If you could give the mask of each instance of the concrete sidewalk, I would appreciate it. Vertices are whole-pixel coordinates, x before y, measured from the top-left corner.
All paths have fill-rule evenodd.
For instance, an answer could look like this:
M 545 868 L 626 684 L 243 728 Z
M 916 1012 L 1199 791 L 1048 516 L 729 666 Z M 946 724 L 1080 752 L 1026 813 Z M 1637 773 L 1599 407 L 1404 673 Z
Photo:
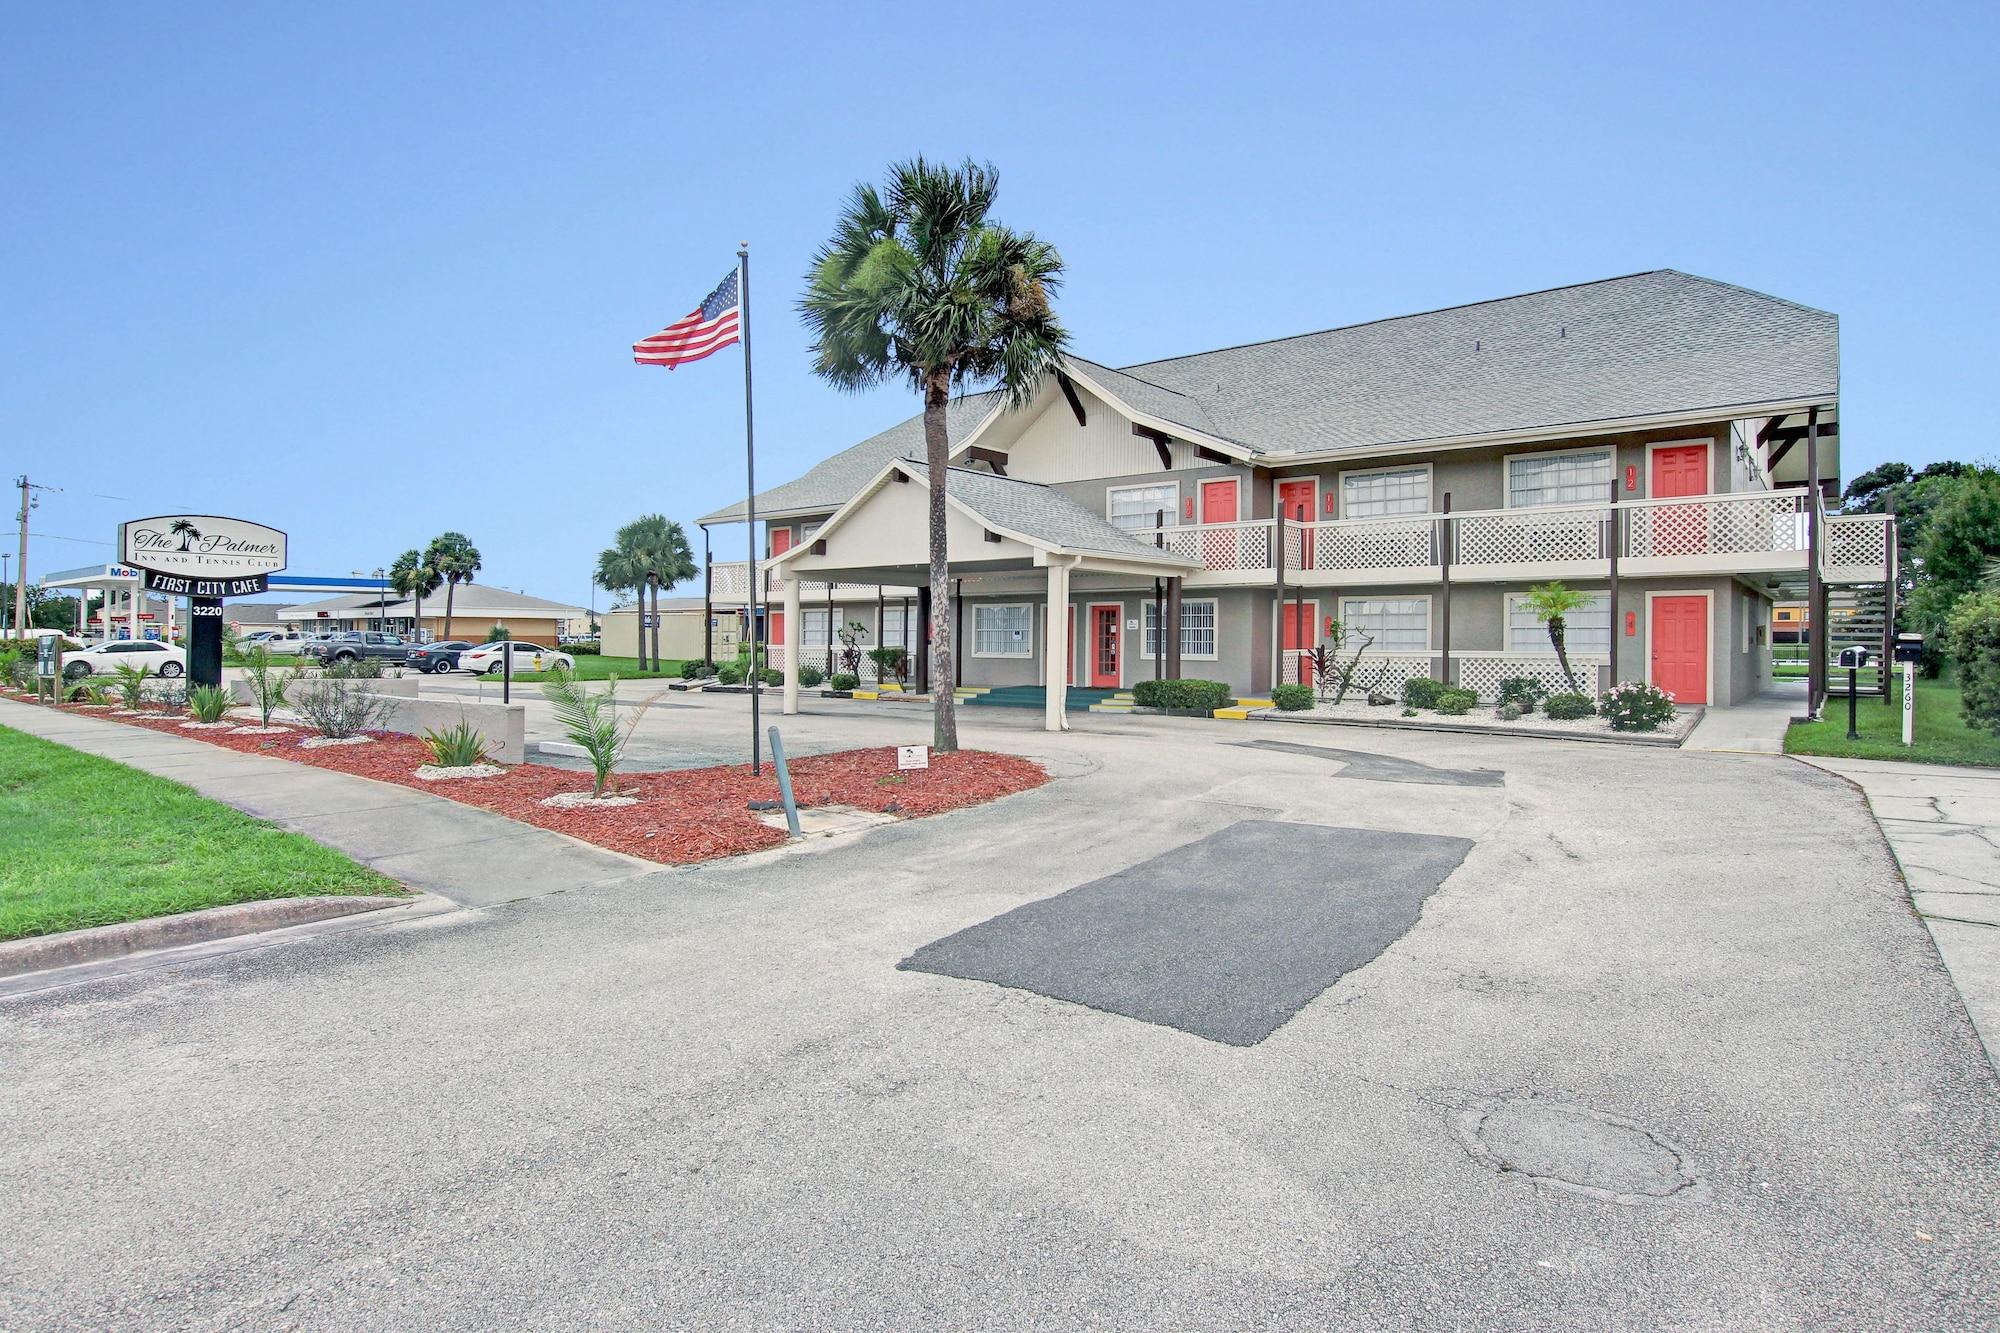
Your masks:
M 1681 748 L 1692 751 L 1783 754 L 1783 739 L 1793 717 L 1802 716 L 1807 709 L 1804 682 L 1775 682 L 1769 689 L 1733 708 L 1708 708 Z
M 1816 757 L 1804 761 L 1849 779 L 1861 787 L 1904 873 L 1916 909 L 1929 928 L 1990 1058 L 2000 1072 L 2000 770 Z
M 658 871 L 663 867 L 416 790 L 269 757 L 251 755 L 152 730 L 11 701 L 0 701 L 0 724 L 185 784 L 203 795 L 334 848 L 412 888 L 434 893 L 464 907 L 484 907 Z

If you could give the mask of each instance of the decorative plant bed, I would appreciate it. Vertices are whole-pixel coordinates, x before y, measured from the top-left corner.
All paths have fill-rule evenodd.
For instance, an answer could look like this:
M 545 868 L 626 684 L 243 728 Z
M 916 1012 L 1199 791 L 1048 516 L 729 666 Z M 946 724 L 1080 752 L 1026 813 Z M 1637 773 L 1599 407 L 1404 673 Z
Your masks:
M 687 864 L 785 845 L 788 833 L 760 822 L 749 803 L 779 801 L 775 772 L 768 762 L 762 775 L 753 777 L 747 764 L 676 771 L 617 774 L 608 793 L 635 802 L 613 808 L 589 805 L 566 809 L 543 803 L 555 796 L 589 799 L 590 773 L 536 764 L 502 767 L 498 775 L 433 783 L 418 776 L 432 757 L 421 739 L 399 733 L 370 732 L 371 744 L 310 747 L 311 733 L 247 734 L 256 728 L 191 732 L 180 729 L 183 713 L 161 709 L 134 716 L 123 723 L 219 746 L 416 788 L 637 857 L 667 864 Z M 1050 775 L 1026 758 L 980 750 L 932 755 L 929 769 L 899 771 L 895 746 L 802 757 L 789 763 L 795 799 L 802 810 L 835 804 L 894 817 L 920 817 L 972 806 L 1041 786 Z
M 488 763 L 460 766 L 441 766 L 433 764 L 424 764 L 415 770 L 414 776 L 422 782 L 434 782 L 495 777 L 504 774 L 507 770 L 499 765 Z
M 1464 715 L 1450 715 L 1431 710 L 1419 710 L 1416 717 L 1403 717 L 1401 704 L 1374 705 L 1352 700 L 1339 704 L 1321 703 L 1307 710 L 1258 709 L 1248 715 L 1254 719 L 1295 723 L 1324 724 L 1620 743 L 1678 747 L 1686 738 L 1705 711 L 1699 707 L 1676 709 L 1672 722 L 1652 732 L 1616 731 L 1600 716 L 1565 721 L 1552 719 L 1538 711 L 1513 721 L 1499 719 L 1490 705 L 1480 705 Z

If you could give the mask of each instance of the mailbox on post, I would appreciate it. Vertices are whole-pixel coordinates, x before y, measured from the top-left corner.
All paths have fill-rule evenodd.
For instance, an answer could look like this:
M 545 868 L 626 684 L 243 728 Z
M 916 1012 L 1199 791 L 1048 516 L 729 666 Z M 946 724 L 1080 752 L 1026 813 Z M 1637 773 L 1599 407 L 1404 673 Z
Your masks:
M 1847 689 L 1849 719 L 1846 739 L 1853 740 L 1859 739 L 1857 728 L 1858 670 L 1868 665 L 1871 655 L 1868 648 L 1860 646 L 1851 646 L 1840 649 L 1836 666 L 1848 672 Z
M 1897 633 L 1893 646 L 1894 661 L 1902 666 L 1902 742 L 1907 747 L 1914 743 L 1914 705 L 1916 669 L 1922 655 L 1924 635 L 1912 633 Z
M 1893 647 L 1894 662 L 1906 664 L 1915 664 L 1921 660 L 1924 635 L 1912 633 L 1897 633 Z

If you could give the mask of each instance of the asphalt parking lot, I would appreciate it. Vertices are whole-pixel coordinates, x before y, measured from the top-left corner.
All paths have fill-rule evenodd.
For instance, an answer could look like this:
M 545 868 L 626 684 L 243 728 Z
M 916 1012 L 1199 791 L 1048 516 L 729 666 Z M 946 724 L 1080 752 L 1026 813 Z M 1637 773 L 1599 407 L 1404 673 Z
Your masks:
M 966 741 L 1041 757 L 1057 780 L 995 805 L 815 845 L 70 987 L 0 1003 L 0 1327 L 545 1328 L 559 1326 L 1970 1328 L 2000 1321 L 2000 1091 L 1861 799 L 1840 779 L 1783 759 L 1503 740 L 1084 716 L 1065 737 L 968 709 Z M 1084 990 L 1121 961 L 1129 979 L 1227 978 L 1260 938 L 1318 970 L 1276 1000 L 1288 1011 L 1252 1042 L 1092 1002 Z M 1084 905 L 1052 928 L 1071 950 L 1045 986 L 977 967 L 899 967 L 1005 922 Z M 923 739 L 921 712 L 817 702 L 784 730 L 796 750 Z M 640 742 L 665 755 L 747 749 L 741 698 L 649 713 Z M 1367 919 L 1314 897 L 1392 881 L 1368 848 L 1456 846 L 1434 884 L 1399 880 Z M 1189 896 L 1222 885 L 1252 916 L 1202 915 Z

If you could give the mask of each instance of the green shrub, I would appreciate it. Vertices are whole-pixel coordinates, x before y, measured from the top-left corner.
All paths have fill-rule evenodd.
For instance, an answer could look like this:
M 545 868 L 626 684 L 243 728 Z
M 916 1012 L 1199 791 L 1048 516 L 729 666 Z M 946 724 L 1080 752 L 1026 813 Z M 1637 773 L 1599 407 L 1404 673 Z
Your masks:
M 1563 721 L 1587 718 L 1595 715 L 1596 709 L 1590 698 L 1583 694 L 1566 692 L 1549 695 L 1543 706 L 1543 711 L 1552 720 Z
M 1503 707 L 1509 705 L 1516 707 L 1521 715 L 1532 713 L 1539 702 L 1547 697 L 1549 692 L 1545 685 L 1536 677 L 1517 677 L 1504 678 L 1499 685 L 1496 703 Z
M 906 675 L 909 664 L 907 650 L 898 644 L 869 649 L 865 656 L 876 666 L 877 679 L 884 681 L 892 680 L 901 681 Z
M 1402 699 L 1406 706 L 1416 708 L 1436 708 L 1439 695 L 1448 687 L 1442 681 L 1426 677 L 1418 677 L 1405 681 L 1402 692 Z
M 602 654 L 601 643 L 593 642 L 589 643 L 579 643 L 560 649 L 569 653 L 573 656 L 598 656 Z
M 113 676 L 120 703 L 125 710 L 138 710 L 145 697 L 146 683 L 152 674 L 149 666 L 121 663 L 114 669 Z
M 1947 632 L 1947 652 L 1957 667 L 1963 717 L 1968 726 L 2000 735 L 2000 592 L 1984 592 L 1963 597 L 1950 616 Z
M 705 680 L 715 679 L 718 674 L 718 669 L 713 663 L 701 663 L 697 668 L 694 674 L 694 679 Z
M 782 686 L 784 678 L 783 673 L 779 668 L 767 667 L 761 671 L 761 678 L 764 684 L 771 686 Z
M 488 762 L 493 748 L 480 731 L 474 728 L 465 719 L 441 731 L 427 729 L 421 737 L 430 754 L 432 764 L 441 767 L 470 767 Z
M 721 663 L 716 669 L 715 677 L 722 685 L 739 685 L 745 680 L 745 667 L 741 661 Z
M 703 663 L 695 659 L 689 659 L 682 662 L 679 671 L 680 677 L 685 680 L 691 680 L 697 678 Z
M 384 675 L 384 660 L 379 658 L 358 656 L 330 663 L 322 672 L 324 676 L 339 679 L 378 679 Z
M 1511 702 L 1500 704 L 1496 710 L 1496 717 L 1502 721 L 1511 722 L 1519 720 L 1525 713 L 1519 703 Z
M 1670 722 L 1674 715 L 1674 701 L 1671 695 L 1655 686 L 1638 682 L 1621 682 L 1602 695 L 1599 702 L 1599 711 L 1615 731 L 1653 731 Z
M 1225 682 L 1197 679 L 1144 680 L 1135 684 L 1132 690 L 1136 704 L 1144 707 L 1204 713 L 1210 713 L 1228 703 L 1231 697 L 1230 687 Z
M 337 676 L 324 677 L 305 688 L 292 701 L 293 708 L 314 729 L 328 739 L 344 739 L 362 734 L 378 725 L 391 707 L 388 699 L 370 693 L 353 678 Z
M 1434 707 L 1439 713 L 1452 716 L 1461 716 L 1469 713 L 1478 701 L 1477 693 L 1471 689 L 1448 687 L 1438 691 Z
M 826 677 L 824 671 L 816 665 L 804 664 L 798 668 L 798 679 L 801 686 L 807 688 L 817 688 L 825 681 Z
M 853 691 L 859 687 L 859 677 L 855 673 L 843 671 L 833 674 L 829 679 L 828 684 L 834 691 Z
M 194 686 L 188 693 L 189 708 L 195 720 L 204 723 L 216 723 L 222 721 L 233 702 L 233 694 L 226 687 Z
M 1282 711 L 1302 711 L 1311 709 L 1314 704 L 1314 692 L 1311 687 L 1300 684 L 1280 684 L 1271 691 L 1273 702 Z
M 558 665 L 541 687 L 554 717 L 570 741 L 583 749 L 594 770 L 593 798 L 602 798 L 626 745 L 657 695 L 643 702 L 636 710 L 628 710 L 621 725 L 615 702 L 616 675 L 607 676 L 603 689 L 593 692 Z
M 511 632 L 503 625 L 496 623 L 487 631 L 484 642 L 489 643 L 506 641 L 511 640 Z

